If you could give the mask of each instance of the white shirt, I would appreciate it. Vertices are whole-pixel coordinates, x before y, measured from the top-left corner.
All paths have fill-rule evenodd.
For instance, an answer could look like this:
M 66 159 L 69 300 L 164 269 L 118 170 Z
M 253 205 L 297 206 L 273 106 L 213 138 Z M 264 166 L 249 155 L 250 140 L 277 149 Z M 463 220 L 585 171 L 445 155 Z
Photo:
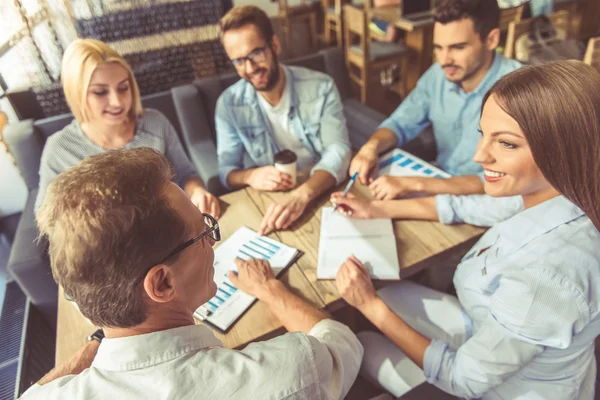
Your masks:
M 347 394 L 357 375 L 363 355 L 363 347 L 347 326 L 332 320 L 323 320 L 315 325 L 307 335 L 303 333 L 289 333 L 265 342 L 252 343 L 241 351 L 226 349 L 209 328 L 203 325 L 188 326 L 124 338 L 104 339 L 91 366 L 78 375 L 65 376 L 42 386 L 35 385 L 23 395 L 22 399 L 144 399 L 263 400 L 274 399 L 298 400 L 341 399 Z
M 315 161 L 311 153 L 300 141 L 291 128 L 289 115 L 291 103 L 291 94 L 287 84 L 286 84 L 279 103 L 274 107 L 266 101 L 262 95 L 258 94 L 259 104 L 271 126 L 275 141 L 280 150 L 288 149 L 294 152 L 297 156 L 297 170 L 301 171 L 306 169 L 312 167 Z

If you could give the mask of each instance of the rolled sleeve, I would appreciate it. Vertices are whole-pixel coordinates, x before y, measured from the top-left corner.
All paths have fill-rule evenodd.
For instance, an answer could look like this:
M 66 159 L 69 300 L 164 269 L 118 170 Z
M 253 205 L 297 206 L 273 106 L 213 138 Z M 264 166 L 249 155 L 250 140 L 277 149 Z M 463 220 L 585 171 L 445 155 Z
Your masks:
M 569 346 L 573 337 L 584 328 L 586 321 L 585 310 L 589 307 L 583 297 L 567 282 L 556 275 L 554 271 L 538 267 L 527 267 L 503 274 L 498 288 L 491 299 L 489 315 L 475 334 L 455 352 L 446 343 L 439 341 L 432 341 L 426 351 L 424 359 L 424 373 L 429 382 L 456 396 L 471 398 L 478 398 L 495 387 L 503 383 L 542 353 L 546 347 L 565 348 Z
M 320 159 L 311 171 L 311 175 L 318 170 L 323 170 L 329 173 L 336 179 L 336 183 L 343 181 L 346 177 L 350 162 L 351 150 L 346 122 L 343 111 L 343 106 L 337 89 L 332 80 L 329 80 L 325 104 L 322 111 L 321 124 L 321 137 L 323 149 Z
M 433 82 L 435 72 L 431 67 L 418 81 L 416 86 L 393 113 L 385 120 L 380 124 L 379 129 L 383 128 L 391 130 L 396 135 L 398 142 L 398 147 L 402 146 L 419 135 L 430 123 L 429 116 L 431 97 L 431 86 Z
M 494 224 L 505 220 L 515 215 L 524 209 L 524 204 L 521 196 L 501 197 L 494 197 L 487 195 L 471 195 L 461 196 L 444 194 L 435 196 L 436 208 L 440 222 L 444 224 L 467 223 L 474 225 L 488 227 Z
M 320 321 L 310 331 L 308 335 L 313 351 L 319 382 L 319 388 L 325 399 L 343 399 L 350 389 L 356 378 L 362 361 L 363 353 L 363 347 L 354 334 L 348 327 L 336 321 L 328 319 Z
M 219 98 L 217 102 L 215 114 L 215 124 L 217 144 L 218 169 L 220 182 L 225 188 L 232 189 L 227 183 L 227 177 L 233 170 L 243 169 L 243 165 L 244 147 L 237 131 L 232 123 L 233 118 L 226 106 L 226 100 L 227 92 L 224 92 Z

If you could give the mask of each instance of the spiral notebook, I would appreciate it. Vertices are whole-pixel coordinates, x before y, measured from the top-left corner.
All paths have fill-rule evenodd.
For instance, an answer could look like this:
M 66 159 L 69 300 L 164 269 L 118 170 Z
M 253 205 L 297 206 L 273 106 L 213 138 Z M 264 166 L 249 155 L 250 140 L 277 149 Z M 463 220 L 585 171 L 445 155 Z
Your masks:
M 227 271 L 236 270 L 235 258 L 246 260 L 252 258 L 268 260 L 276 276 L 278 276 L 298 259 L 303 253 L 299 250 L 267 237 L 260 236 L 254 231 L 246 227 L 242 227 L 215 249 L 214 270 L 214 281 L 217 286 L 217 292 L 215 296 L 195 311 L 194 316 L 224 333 L 230 329 L 257 299 L 237 289 L 228 278 Z

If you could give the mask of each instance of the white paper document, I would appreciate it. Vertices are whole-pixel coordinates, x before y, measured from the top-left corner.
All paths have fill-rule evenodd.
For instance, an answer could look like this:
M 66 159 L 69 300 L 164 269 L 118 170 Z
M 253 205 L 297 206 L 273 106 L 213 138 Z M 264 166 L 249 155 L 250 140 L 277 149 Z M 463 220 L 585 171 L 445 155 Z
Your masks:
M 380 157 L 380 168 L 378 176 L 418 176 L 436 178 L 447 178 L 451 176 L 440 169 L 401 149 L 394 149 Z
M 295 261 L 300 254 L 299 250 L 285 245 L 268 237 L 260 236 L 254 231 L 246 227 L 242 227 L 226 240 L 215 250 L 214 269 L 214 281 L 218 288 L 215 296 L 202 306 L 197 309 L 194 315 L 199 319 L 204 320 L 222 331 L 227 331 L 232 324 L 252 305 L 256 298 L 236 289 L 227 276 L 227 272 L 231 270 L 236 271 L 235 258 L 247 259 L 255 258 L 268 260 L 276 276 Z
M 333 207 L 324 207 L 322 211 L 321 226 L 317 272 L 317 279 L 335 279 L 338 269 L 347 258 L 353 255 L 359 259 L 369 271 L 372 279 L 393 280 L 400 279 L 399 267 L 395 236 L 393 230 L 391 219 L 371 219 L 367 220 L 351 219 L 333 211 Z

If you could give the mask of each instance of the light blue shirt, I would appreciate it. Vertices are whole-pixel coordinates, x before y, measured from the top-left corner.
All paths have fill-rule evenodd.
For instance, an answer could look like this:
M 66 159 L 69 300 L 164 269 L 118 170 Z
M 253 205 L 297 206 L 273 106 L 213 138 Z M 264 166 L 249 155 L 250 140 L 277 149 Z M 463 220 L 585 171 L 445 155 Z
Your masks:
M 600 333 L 600 234 L 582 210 L 561 195 L 521 212 L 516 208 L 500 210 L 505 216 L 516 211 L 514 216 L 494 225 L 464 257 L 454 274 L 454 283 L 459 301 L 470 318 L 467 322 L 468 340 L 456 350 L 443 341 L 433 340 L 425 352 L 424 373 L 429 382 L 456 396 L 468 398 L 499 399 L 593 399 L 596 376 L 594 340 Z M 471 207 L 469 196 L 437 196 L 436 200 L 438 212 L 443 221 L 460 222 L 466 220 L 477 221 L 482 210 Z M 483 222 L 489 221 L 489 216 L 483 215 Z M 509 207 L 514 207 L 516 203 L 508 201 Z
M 488 72 L 475 90 L 466 94 L 458 85 L 447 80 L 439 62 L 432 65 L 419 80 L 415 88 L 392 114 L 379 127 L 392 130 L 396 134 L 399 147 L 418 136 L 428 125 L 432 124 L 437 147 L 437 162 L 442 169 L 452 175 L 473 175 L 482 173 L 482 167 L 472 160 L 481 135 L 478 130 L 483 97 L 495 82 L 503 76 L 519 68 L 521 64 L 513 59 L 505 59 L 502 55 L 496 54 L 494 60 Z
M 531 12 L 531 16 L 534 17 L 541 15 L 547 15 L 552 13 L 554 0 L 498 0 L 499 8 L 510 8 L 518 6 L 525 3 L 529 2 Z
M 304 68 L 291 66 L 283 66 L 286 77 L 286 89 L 291 95 L 291 105 L 289 113 L 291 131 L 312 154 L 315 161 L 311 174 L 318 170 L 323 170 L 331 174 L 338 183 L 346 178 L 351 154 L 350 144 L 341 100 L 333 79 L 326 74 Z M 280 150 L 274 138 L 272 129 L 259 103 L 256 91 L 250 83 L 244 80 L 240 80 L 222 93 L 217 102 L 215 120 L 220 182 L 227 187 L 227 175 L 234 170 L 270 165 L 274 164 L 274 155 Z

